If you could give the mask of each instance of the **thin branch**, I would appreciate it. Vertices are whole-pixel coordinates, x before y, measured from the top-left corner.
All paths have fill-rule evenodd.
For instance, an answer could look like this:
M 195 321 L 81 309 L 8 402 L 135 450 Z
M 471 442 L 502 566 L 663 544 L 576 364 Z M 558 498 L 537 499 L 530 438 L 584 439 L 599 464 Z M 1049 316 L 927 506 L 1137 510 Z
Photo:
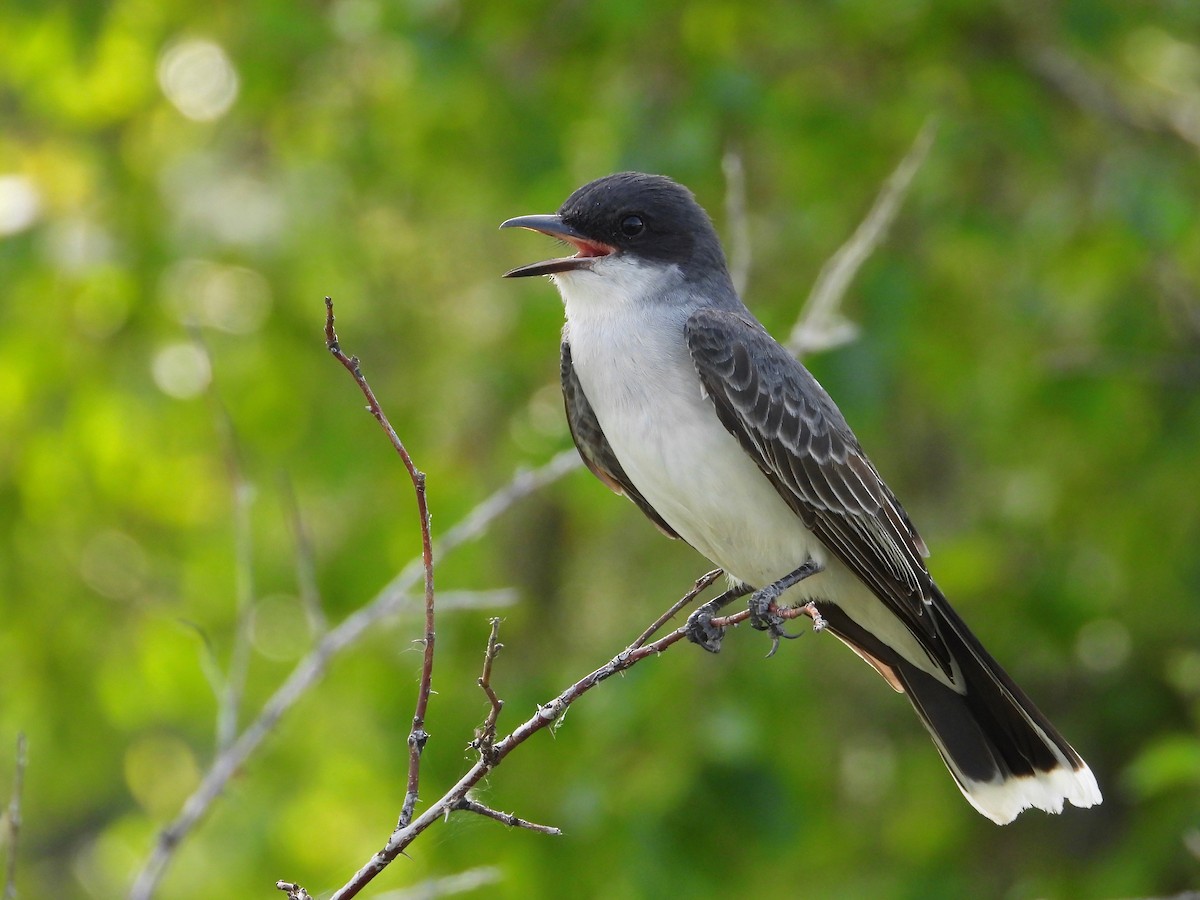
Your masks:
M 851 236 L 823 266 L 786 343 L 787 349 L 796 356 L 831 349 L 853 340 L 857 333 L 856 326 L 839 313 L 839 309 L 846 290 L 862 265 L 886 235 L 916 174 L 926 159 L 936 131 L 936 121 L 931 116 L 922 126 L 909 150 L 880 190 L 870 210 Z
M 25 772 L 27 765 L 27 742 L 24 732 L 17 734 L 13 787 L 7 811 L 7 855 L 3 899 L 8 900 L 17 900 L 16 882 L 19 837 L 22 825 L 22 800 Z
M 425 623 L 423 662 L 416 705 L 408 741 L 410 755 L 407 789 L 399 820 L 399 827 L 403 828 L 411 821 L 419 791 L 421 756 L 429 736 L 424 727 L 432 685 L 432 676 L 435 654 L 435 620 L 434 563 L 425 474 L 416 467 L 410 455 L 384 413 L 362 372 L 357 357 L 349 357 L 341 350 L 336 333 L 332 297 L 326 297 L 326 347 L 350 373 L 369 403 L 369 410 L 386 433 L 408 472 L 414 488 L 420 523 L 424 579 Z
M 469 745 L 478 750 L 485 759 L 493 753 L 497 721 L 504 704 L 491 685 L 491 677 L 494 661 L 503 644 L 498 641 L 500 618 L 494 616 L 490 621 L 490 631 L 485 653 L 482 673 L 477 683 L 484 692 L 490 704 L 489 712 L 482 727 L 479 731 L 475 740 Z
M 695 581 L 693 587 L 665 612 L 649 626 L 643 632 L 630 646 L 634 649 L 640 648 L 671 619 L 716 581 L 724 572 L 720 569 L 715 569 L 705 574 Z
M 232 471 L 234 490 L 234 522 L 237 620 L 234 641 L 218 709 L 216 751 L 223 752 L 236 738 L 242 699 L 250 665 L 255 607 L 253 552 L 250 511 L 255 489 L 241 474 L 240 469 Z M 230 460 L 236 460 L 236 453 L 230 452 Z
M 185 802 L 180 813 L 160 834 L 155 847 L 143 865 L 130 892 L 130 900 L 149 900 L 179 844 L 199 823 L 235 773 L 239 771 L 271 732 L 285 713 L 324 676 L 332 659 L 353 645 L 382 620 L 400 612 L 414 611 L 417 607 L 414 598 L 409 595 L 389 592 L 379 595 L 370 603 L 349 616 L 325 635 L 303 658 L 266 703 L 257 717 L 240 734 L 227 750 L 216 757 L 197 788 Z M 450 609 L 479 609 L 485 606 L 463 592 L 442 598 L 443 611 Z M 490 607 L 495 595 L 485 594 Z
M 547 704 L 540 706 L 533 715 L 495 745 L 492 753 L 481 757 L 441 798 L 432 804 L 406 827 L 397 829 L 383 849 L 378 852 L 341 888 L 332 895 L 331 900 L 346 900 L 355 896 L 410 845 L 425 830 L 457 809 L 472 789 L 514 750 L 534 735 L 559 720 L 573 703 L 602 682 L 648 658 L 657 656 L 687 636 L 687 626 L 683 625 L 656 641 L 646 644 L 648 629 L 613 659 L 572 684 Z M 718 577 L 711 572 L 697 581 L 696 585 L 656 621 L 659 627 L 695 598 Z M 813 620 L 815 628 L 823 627 L 823 621 L 813 604 L 800 607 L 779 608 L 777 612 L 784 620 L 807 616 Z M 731 615 L 713 618 L 712 624 L 717 627 L 728 627 L 746 621 L 751 614 L 748 608 Z
M 574 447 L 559 453 L 542 466 L 531 470 L 518 470 L 508 484 L 480 503 L 461 520 L 449 529 L 434 545 L 434 552 L 439 557 L 462 544 L 476 539 L 486 533 L 493 521 L 508 510 L 517 501 L 538 491 L 543 487 L 559 479 L 566 474 L 582 467 L 582 461 Z M 402 572 L 396 580 L 402 580 L 407 576 Z
M 558 836 L 562 834 L 562 830 L 556 827 L 543 825 L 519 818 L 514 814 L 504 813 L 493 809 L 469 797 L 464 797 L 458 801 L 451 807 L 451 811 L 462 811 L 474 813 L 500 822 L 511 827 L 520 828 L 548 835 Z
M 1085 112 L 1128 129 L 1174 136 L 1200 151 L 1200 118 L 1190 97 L 1173 97 L 1166 93 L 1119 83 L 1094 71 L 1068 53 L 1055 47 L 1030 45 L 1022 49 L 1026 64 L 1037 77 Z
M 215 430 L 219 438 L 232 494 L 235 565 L 235 593 L 236 625 L 227 670 L 222 672 L 215 650 L 210 646 L 212 669 L 209 678 L 217 695 L 216 753 L 224 752 L 236 737 L 241 705 L 251 657 L 255 591 L 251 510 L 255 493 L 254 485 L 245 477 L 241 450 L 234 424 L 215 386 L 211 382 L 207 389 L 207 397 L 211 406 Z M 193 342 L 208 361 L 209 369 L 213 368 L 211 353 L 198 327 L 190 327 Z
M 736 150 L 728 149 L 722 158 L 722 170 L 726 184 L 725 206 L 730 238 L 729 269 L 733 284 L 738 294 L 744 298 L 752 263 L 752 246 L 747 212 L 745 171 L 741 155 Z
M 163 829 L 134 882 L 130 895 L 131 900 L 148 900 L 154 892 L 181 841 L 186 838 L 206 814 L 233 775 L 241 769 L 274 728 L 280 719 L 323 677 L 331 660 L 357 643 L 369 631 L 384 620 L 409 609 L 412 602 L 411 590 L 421 579 L 424 569 L 418 556 L 368 602 L 322 636 L 313 648 L 301 659 L 258 714 L 224 753 L 218 754 L 193 794 L 186 800 L 178 816 Z M 563 452 L 538 469 L 518 471 L 511 481 L 480 503 L 449 531 L 437 545 L 439 557 L 484 534 L 489 524 L 521 500 L 578 467 Z M 485 608 L 497 605 L 497 594 L 468 595 L 442 595 L 441 610 Z
M 313 634 L 319 636 L 328 630 L 328 621 L 324 611 L 316 578 L 311 536 L 305 522 L 290 478 L 283 474 L 281 480 L 286 509 L 292 530 L 296 560 L 296 580 L 301 604 Z

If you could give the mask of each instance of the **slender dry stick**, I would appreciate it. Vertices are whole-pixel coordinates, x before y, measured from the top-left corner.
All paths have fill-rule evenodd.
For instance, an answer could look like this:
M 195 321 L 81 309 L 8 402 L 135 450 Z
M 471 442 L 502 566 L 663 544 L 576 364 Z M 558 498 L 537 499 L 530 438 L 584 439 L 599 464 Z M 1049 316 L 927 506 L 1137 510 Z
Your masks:
M 233 527 L 234 534 L 236 626 L 227 669 L 222 673 L 215 649 L 210 646 L 211 679 L 217 698 L 216 753 L 222 753 L 236 737 L 239 717 L 251 656 L 255 593 L 251 510 L 255 493 L 254 485 L 245 477 L 241 449 L 232 419 L 215 387 L 211 383 L 206 393 L 211 406 L 215 429 L 220 441 L 227 474 L 232 491 Z M 190 330 L 193 341 L 212 367 L 211 353 L 199 329 L 193 326 Z
M 324 676 L 331 660 L 357 643 L 369 631 L 387 619 L 408 609 L 412 600 L 410 590 L 423 578 L 423 565 L 419 556 L 378 592 L 372 599 L 322 636 L 315 646 L 304 656 L 255 717 L 224 752 L 216 756 L 195 791 L 188 797 L 176 818 L 163 829 L 134 882 L 130 895 L 131 900 L 150 900 L 181 842 L 195 829 L 235 773 L 241 769 L 270 734 L 280 719 Z M 493 521 L 521 500 L 580 466 L 576 453 L 571 451 L 561 453 L 537 469 L 518 472 L 511 481 L 480 503 L 442 537 L 435 548 L 439 558 L 485 533 Z M 441 610 L 495 607 L 495 594 L 474 595 L 463 592 L 441 597 Z
M 895 217 L 915 175 L 926 159 L 936 131 L 936 121 L 931 117 L 924 123 L 906 154 L 880 189 L 870 210 L 851 236 L 823 266 L 786 343 L 787 349 L 797 356 L 832 348 L 852 340 L 856 333 L 856 327 L 838 312 L 847 288 L 862 265 L 882 240 Z
M 494 746 L 497 720 L 504 704 L 491 685 L 491 676 L 495 657 L 503 646 L 498 640 L 500 618 L 494 616 L 490 621 L 490 631 L 485 653 L 482 673 L 477 682 L 489 701 L 490 709 L 485 721 L 476 738 L 470 745 L 479 751 L 485 757 L 492 753 Z
M 571 685 L 495 745 L 492 753 L 481 757 L 456 784 L 407 826 L 396 830 L 386 845 L 341 888 L 332 895 L 331 900 L 346 900 L 355 896 L 431 825 L 458 809 L 481 810 L 464 804 L 470 791 L 514 750 L 534 735 L 559 720 L 573 703 L 602 682 L 650 657 L 657 656 L 687 636 L 687 626 L 683 625 L 656 641 L 645 643 L 645 635 L 641 636 L 610 661 Z M 664 623 L 693 601 L 716 577 L 712 572 L 704 576 L 658 620 Z M 780 618 L 791 619 L 806 616 L 813 619 L 815 628 L 823 624 L 814 605 L 777 609 Z M 747 620 L 751 616 L 748 608 L 731 615 L 713 618 L 712 623 L 717 628 L 729 627 Z M 488 810 L 484 815 L 544 833 L 555 833 L 549 826 L 539 826 L 519 820 L 513 823 L 506 814 Z
M 726 151 L 722 159 L 722 169 L 726 184 L 725 206 L 730 236 L 729 270 L 733 284 L 739 296 L 745 296 L 752 262 L 752 248 L 747 211 L 745 173 L 741 153 L 731 149 Z
M 1200 151 L 1200 119 L 1189 96 L 1144 88 L 1099 73 L 1064 50 L 1051 46 L 1033 44 L 1023 47 L 1022 55 L 1026 64 L 1042 81 L 1088 113 L 1130 129 L 1176 137 Z
M 296 666 L 264 706 L 258 716 L 240 734 L 227 750 L 217 756 L 192 795 L 186 800 L 180 813 L 160 834 L 155 846 L 138 875 L 129 895 L 132 900 L 149 900 L 179 845 L 201 820 L 235 773 L 239 771 L 272 731 L 284 714 L 324 676 L 332 659 L 356 643 L 375 626 L 388 617 L 405 610 L 406 602 L 414 599 L 403 593 L 388 592 L 380 595 L 371 603 L 352 614 L 328 632 Z M 481 607 L 464 592 L 456 596 L 442 598 L 443 611 L 450 609 L 477 609 Z
M 649 657 L 657 655 L 686 636 L 685 625 L 657 641 L 647 644 L 645 632 L 610 661 L 577 681 L 548 703 L 538 708 L 534 715 L 497 743 L 489 754 L 481 753 L 480 758 L 443 796 L 429 806 L 406 826 L 395 830 L 383 849 L 379 851 L 341 888 L 332 895 L 331 900 L 346 900 L 357 895 L 423 832 L 456 809 L 474 787 L 504 760 L 511 752 L 537 733 L 561 718 L 570 705 L 603 681 Z M 658 620 L 663 624 L 695 599 L 716 578 L 710 573 L 704 576 Z M 713 619 L 713 626 L 720 627 L 736 624 L 749 618 L 749 609 L 735 615 Z M 780 615 L 786 619 L 808 613 L 801 609 L 781 610 Z
M 408 472 L 414 488 L 420 523 L 424 580 L 425 617 L 424 652 L 417 701 L 408 742 L 410 756 L 407 789 L 397 827 L 403 828 L 411 821 L 419 791 L 421 756 L 429 736 L 424 727 L 432 685 L 435 644 L 434 562 L 425 474 L 416 467 L 410 455 L 384 413 L 373 392 L 362 373 L 358 358 L 348 356 L 341 350 L 336 334 L 332 297 L 326 297 L 326 347 L 350 373 L 369 403 L 369 410 L 386 433 Z
M 295 566 L 296 578 L 300 601 L 312 633 L 318 636 L 323 635 L 328 629 L 328 621 L 324 611 L 317 583 L 311 537 L 301 512 L 290 477 L 283 473 L 280 478 L 286 508 L 292 529 L 296 560 Z
M 464 797 L 458 801 L 451 807 L 451 811 L 462 811 L 469 812 L 498 821 L 511 827 L 520 828 L 552 836 L 558 836 L 562 834 L 562 830 L 556 827 L 543 825 L 522 819 L 514 814 L 499 812 L 469 797 Z
M 641 647 L 689 602 L 714 583 L 723 573 L 723 569 L 714 569 L 697 579 L 692 590 L 651 624 L 630 646 L 636 649 Z
M 250 511 L 254 490 L 253 486 L 243 478 L 239 470 L 233 472 L 234 488 L 234 520 L 237 624 L 223 691 L 219 698 L 216 749 L 217 753 L 224 751 L 236 738 L 241 705 L 251 657 L 253 624 L 255 612 L 255 595 L 253 565 L 253 542 L 251 531 Z M 230 453 L 231 459 L 236 459 L 236 453 Z
M 22 800 L 24 776 L 27 765 L 27 742 L 24 732 L 17 734 L 13 787 L 7 811 L 8 844 L 3 899 L 8 900 L 17 900 L 16 879 L 19 840 L 22 823 Z

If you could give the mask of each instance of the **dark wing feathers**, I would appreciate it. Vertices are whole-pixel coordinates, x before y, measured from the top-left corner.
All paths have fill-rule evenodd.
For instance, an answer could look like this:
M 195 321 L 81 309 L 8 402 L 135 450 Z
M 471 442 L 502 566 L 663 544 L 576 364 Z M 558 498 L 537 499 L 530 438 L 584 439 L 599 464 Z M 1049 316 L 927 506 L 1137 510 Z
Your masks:
M 840 412 L 814 378 L 754 320 L 736 312 L 710 309 L 694 313 L 686 324 L 686 340 L 703 387 L 724 427 L 737 439 L 795 513 L 916 635 L 933 659 L 949 666 L 946 649 L 926 608 L 937 592 L 924 564 L 925 546 L 904 510 L 868 460 Z
M 652 522 L 668 537 L 678 538 L 678 534 L 666 523 L 631 483 L 611 447 L 574 371 L 569 343 L 565 340 L 561 344 L 560 371 L 568 425 L 575 444 L 584 463 L 595 476 L 612 490 L 631 499 Z

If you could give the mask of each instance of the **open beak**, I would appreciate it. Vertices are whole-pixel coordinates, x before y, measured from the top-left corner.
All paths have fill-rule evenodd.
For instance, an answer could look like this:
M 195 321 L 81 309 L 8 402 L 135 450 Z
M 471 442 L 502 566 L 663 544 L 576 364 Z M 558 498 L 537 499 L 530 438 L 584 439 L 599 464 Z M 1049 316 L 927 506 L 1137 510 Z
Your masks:
M 548 275 L 591 268 L 595 261 L 616 252 L 614 247 L 586 237 L 567 224 L 557 215 L 530 215 L 509 219 L 501 224 L 500 228 L 525 228 L 569 243 L 578 250 L 574 256 L 557 258 L 518 267 L 506 272 L 503 277 L 525 277 L 539 275 Z

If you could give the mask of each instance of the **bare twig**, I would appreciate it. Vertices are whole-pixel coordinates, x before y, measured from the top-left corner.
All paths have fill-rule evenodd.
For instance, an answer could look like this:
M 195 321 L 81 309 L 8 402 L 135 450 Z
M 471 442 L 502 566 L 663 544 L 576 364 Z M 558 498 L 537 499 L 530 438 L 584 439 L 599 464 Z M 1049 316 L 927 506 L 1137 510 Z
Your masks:
M 739 295 L 744 297 L 752 264 L 752 246 L 747 212 L 745 171 L 741 155 L 736 150 L 728 149 L 722 158 L 722 169 L 726 184 L 725 206 L 730 239 L 729 270 L 733 284 Z
M 716 569 L 707 573 L 696 580 L 692 588 L 646 629 L 630 646 L 634 649 L 640 648 L 672 618 L 682 609 L 688 605 L 701 593 L 714 583 L 724 572 L 720 569 Z
M 16 878 L 18 855 L 18 847 L 22 822 L 22 801 L 24 778 L 27 762 L 27 739 L 22 731 L 17 736 L 12 795 L 7 810 L 7 853 L 3 899 L 8 900 L 17 900 Z
M 372 628 L 391 617 L 412 607 L 411 589 L 422 579 L 423 569 L 419 556 L 361 608 L 327 632 L 294 668 L 258 714 L 224 753 L 218 754 L 193 794 L 186 800 L 179 815 L 161 832 L 155 846 L 145 861 L 130 892 L 130 900 L 148 900 L 154 892 L 181 841 L 196 827 L 236 771 L 241 769 L 278 723 L 297 701 L 323 677 L 331 660 L 358 642 Z M 483 534 L 490 523 L 521 500 L 577 467 L 563 452 L 538 469 L 518 472 L 511 481 L 480 503 L 441 539 L 436 548 L 440 557 Z M 477 594 L 444 594 L 439 602 L 443 610 L 495 607 L 502 598 L 494 593 Z
M 328 630 L 328 621 L 324 611 L 316 579 L 311 537 L 303 517 L 290 479 L 285 475 L 281 476 L 282 489 L 289 518 L 292 528 L 296 559 L 296 579 L 301 604 L 307 618 L 311 632 L 318 637 Z
M 895 217 L 916 173 L 926 158 L 936 131 L 935 121 L 931 116 L 922 126 L 909 150 L 880 190 L 870 210 L 851 236 L 823 266 L 786 343 L 787 349 L 797 356 L 834 348 L 854 339 L 857 333 L 856 326 L 839 313 L 839 307 L 850 283 L 862 265 L 882 240 Z
M 471 746 L 478 750 L 485 758 L 491 755 L 494 747 L 497 721 L 504 704 L 491 685 L 491 675 L 495 657 L 504 646 L 497 641 L 501 619 L 494 616 L 490 621 L 490 632 L 485 653 L 482 673 L 477 683 L 484 692 L 490 703 L 489 713 Z
M 346 900 L 355 896 L 431 825 L 458 809 L 471 790 L 513 751 L 535 734 L 559 720 L 573 703 L 602 682 L 648 658 L 657 656 L 686 637 L 687 629 L 685 624 L 656 641 L 647 643 L 647 631 L 607 663 L 575 682 L 548 703 L 539 707 L 533 715 L 495 745 L 491 754 L 481 757 L 456 784 L 405 827 L 395 831 L 384 848 L 378 852 L 340 889 L 333 894 L 331 900 Z M 709 573 L 698 580 L 695 586 L 658 619 L 656 625 L 664 623 L 695 598 L 718 577 L 716 573 Z M 784 620 L 805 616 L 812 618 L 817 629 L 824 624 L 814 606 L 809 604 L 802 607 L 779 608 L 778 614 Z M 731 615 L 713 618 L 712 625 L 722 628 L 738 624 L 750 618 L 749 608 Z M 509 821 L 503 813 L 500 821 Z
M 632 644 L 606 664 L 573 684 L 548 703 L 538 708 L 534 715 L 493 746 L 493 753 L 481 757 L 442 797 L 430 805 L 405 827 L 396 829 L 383 849 L 379 851 L 340 889 L 333 894 L 331 900 L 346 900 L 355 896 L 429 827 L 452 811 L 484 777 L 496 767 L 517 747 L 561 717 L 572 703 L 604 680 L 649 656 L 655 655 L 684 636 L 685 631 L 682 627 L 656 643 L 636 647 Z M 684 604 L 687 600 L 676 603 L 672 608 L 672 615 Z M 699 591 L 688 592 L 688 600 L 694 598 Z
M 332 297 L 326 297 L 325 302 L 327 312 L 325 330 L 327 348 L 352 375 L 369 404 L 369 410 L 386 433 L 408 472 L 414 488 L 420 523 L 424 579 L 425 623 L 423 662 L 415 710 L 408 742 L 410 756 L 407 789 L 398 824 L 401 829 L 411 821 L 419 791 L 421 756 L 429 736 L 424 727 L 432 685 L 432 676 L 435 654 L 435 637 L 434 563 L 425 474 L 419 470 L 386 416 L 362 373 L 357 357 L 349 357 L 341 350 L 336 333 Z
M 1044 45 L 1031 45 L 1024 48 L 1023 56 L 1028 67 L 1045 83 L 1086 112 L 1129 129 L 1164 135 L 1172 135 L 1200 150 L 1200 119 L 1190 98 L 1172 96 L 1161 91 L 1154 91 L 1119 82 L 1111 76 L 1102 75 L 1060 48 Z
M 216 651 L 205 636 L 211 667 L 209 678 L 217 697 L 216 753 L 224 752 L 236 737 L 241 704 L 251 656 L 255 593 L 251 511 L 255 494 L 254 485 L 245 477 L 240 445 L 233 422 L 214 385 L 210 383 L 207 389 L 207 396 L 211 406 L 215 430 L 219 438 L 232 495 L 235 565 L 235 595 L 236 625 L 227 668 L 222 672 Z M 208 361 L 209 369 L 213 367 L 210 351 L 198 327 L 192 326 L 190 330 L 194 343 Z
M 311 896 L 302 886 L 284 881 L 276 881 L 277 890 L 284 891 L 288 894 L 288 900 L 312 900 Z
M 224 752 L 236 737 L 241 705 L 251 657 L 253 624 L 255 612 L 255 598 L 252 538 L 250 512 L 255 488 L 242 476 L 239 468 L 231 472 L 233 480 L 237 624 L 227 672 L 224 679 L 224 689 L 219 698 L 217 725 L 216 753 Z M 228 458 L 236 460 L 237 454 L 231 451 Z
M 519 818 L 514 814 L 504 813 L 493 809 L 469 797 L 464 797 L 458 801 L 451 807 L 451 811 L 464 811 L 474 813 L 500 822 L 509 826 L 533 831 L 544 834 L 557 836 L 562 834 L 562 830 L 556 827 L 543 825 Z
M 281 719 L 310 688 L 324 676 L 332 659 L 356 643 L 373 627 L 396 613 L 417 610 L 413 597 L 402 593 L 384 593 L 333 628 L 300 661 L 263 707 L 259 714 L 224 752 L 216 756 L 197 789 L 186 800 L 180 813 L 160 834 L 153 850 L 143 864 L 130 893 L 131 900 L 149 900 L 181 841 L 195 828 L 232 777 L 259 747 Z M 443 612 L 449 609 L 478 609 L 483 605 L 472 601 L 469 595 L 463 593 L 452 598 L 448 596 L 442 599 Z M 488 605 L 494 605 L 494 595 L 488 595 Z

